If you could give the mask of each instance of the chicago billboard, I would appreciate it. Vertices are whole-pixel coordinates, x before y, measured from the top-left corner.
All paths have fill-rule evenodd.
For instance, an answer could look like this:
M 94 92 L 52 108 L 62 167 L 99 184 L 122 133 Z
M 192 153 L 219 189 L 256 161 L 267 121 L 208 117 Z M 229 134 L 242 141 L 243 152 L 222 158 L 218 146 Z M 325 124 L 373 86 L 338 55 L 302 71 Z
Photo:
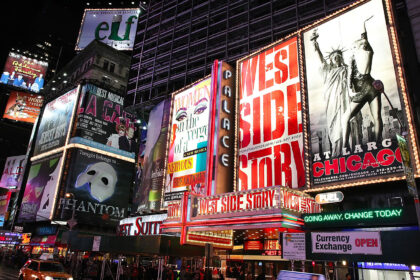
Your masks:
M 18 156 L 8 157 L 6 160 L 4 168 L 0 182 L 0 187 L 3 188 L 18 190 L 22 182 L 23 172 L 25 167 L 26 161 L 25 162 L 26 157 L 25 155 L 22 155 Z
M 245 190 L 280 185 L 292 188 L 299 188 L 305 186 L 305 174 L 303 160 L 302 104 L 301 99 L 298 54 L 297 37 L 292 37 L 266 49 L 259 53 L 238 62 L 239 70 L 239 141 L 239 183 L 238 190 Z
M 32 94 L 21 92 L 12 91 L 7 102 L 3 118 L 19 121 L 25 122 L 34 123 L 40 112 L 40 108 L 42 107 L 43 103 L 43 97 Z
M 73 194 L 73 198 L 60 197 L 56 213 L 56 217 L 60 219 L 70 219 L 74 208 L 76 221 L 80 224 L 86 224 L 99 223 L 111 225 L 116 225 L 116 223 L 127 215 L 127 208 L 133 176 L 134 167 L 132 163 L 100 154 L 80 149 L 73 149 L 64 191 Z
M 132 50 L 133 48 L 138 18 L 140 13 L 140 9 L 136 8 L 134 9 L 85 9 L 76 45 L 76 50 L 81 50 L 94 40 L 100 41 L 119 50 Z
M 58 184 L 58 179 L 60 175 L 62 156 L 60 155 L 55 155 L 38 161 L 31 164 L 27 181 L 20 209 L 19 218 L 19 222 L 30 222 L 48 220 L 50 217 Z
M 160 210 L 162 188 L 165 176 L 165 160 L 167 145 L 167 138 L 170 112 L 171 100 L 166 100 L 161 102 L 150 111 L 147 134 L 146 145 L 144 151 L 143 164 L 143 171 L 141 175 L 141 181 L 137 183 L 133 201 L 133 208 L 136 212 L 149 209 Z
M 310 128 L 311 152 L 311 178 L 314 187 L 324 184 L 331 184 L 346 181 L 351 181 L 380 176 L 382 177 L 402 172 L 401 157 L 395 133 L 400 133 L 406 125 L 393 58 L 384 10 L 383 1 L 373 0 L 331 19 L 306 30 L 303 34 Z
M 195 194 L 205 194 L 206 165 L 208 130 L 210 111 L 210 90 L 211 78 L 207 78 L 198 82 L 186 89 L 174 93 L 172 98 L 173 102 L 171 112 L 169 150 L 168 157 L 167 172 L 165 184 L 165 195 L 164 200 L 168 201 L 180 199 L 182 193 L 188 189 Z
M 78 110 L 76 132 L 75 137 L 71 138 L 69 143 L 78 143 L 121 155 L 128 157 L 134 158 L 137 145 L 134 136 L 135 129 L 133 116 L 124 110 L 124 98 L 107 90 L 103 89 L 91 84 L 87 84 L 82 87 L 82 91 Z
M 15 52 L 10 52 L 5 64 L 3 72 L 0 79 L 1 83 L 23 88 L 35 92 L 39 92 L 43 88 L 45 75 L 48 67 L 48 63 L 44 61 L 40 61 L 36 59 L 30 58 Z
M 65 144 L 67 134 L 74 106 L 75 105 L 78 93 L 78 88 L 76 88 L 50 102 L 46 105 L 42 115 L 36 139 L 33 155 L 35 156 L 40 154 L 62 146 Z

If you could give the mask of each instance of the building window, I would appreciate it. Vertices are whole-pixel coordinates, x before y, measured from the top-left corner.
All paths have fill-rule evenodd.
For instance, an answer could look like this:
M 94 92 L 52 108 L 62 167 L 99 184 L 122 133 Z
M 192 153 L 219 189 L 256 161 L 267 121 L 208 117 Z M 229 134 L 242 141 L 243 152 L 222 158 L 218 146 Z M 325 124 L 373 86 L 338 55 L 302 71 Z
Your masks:
M 115 69 L 115 64 L 114 63 L 110 63 L 110 65 L 109 72 L 114 73 Z
M 103 69 L 108 70 L 109 62 L 106 60 L 104 60 L 103 67 Z

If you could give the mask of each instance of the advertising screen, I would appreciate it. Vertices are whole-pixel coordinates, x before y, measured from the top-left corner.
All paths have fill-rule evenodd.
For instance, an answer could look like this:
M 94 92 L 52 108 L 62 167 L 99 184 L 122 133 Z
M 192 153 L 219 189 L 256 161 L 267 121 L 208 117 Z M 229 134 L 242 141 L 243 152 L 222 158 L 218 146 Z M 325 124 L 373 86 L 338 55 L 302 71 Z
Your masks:
M 23 88 L 30 90 L 34 92 L 39 92 L 43 88 L 45 75 L 48 67 L 48 63 L 24 56 L 18 53 L 10 52 L 5 64 L 3 73 L 2 74 L 0 80 L 1 83 Z
M 82 87 L 81 101 L 78 109 L 76 133 L 76 137 L 72 138 L 69 142 L 84 144 L 99 149 L 129 157 L 134 158 L 137 145 L 134 136 L 135 129 L 133 116 L 124 110 L 124 98 L 109 91 L 90 84 L 87 84 Z
M 399 91 L 384 11 L 383 3 L 379 0 L 372 0 L 321 24 L 303 33 L 310 126 L 311 154 L 312 161 L 311 174 L 313 185 L 327 184 L 376 176 L 384 176 L 402 172 L 401 157 L 395 133 L 401 133 L 401 127 L 404 121 Z
M 165 160 L 167 145 L 167 139 L 171 101 L 169 100 L 165 100 L 160 103 L 150 112 L 147 132 L 146 145 L 143 160 L 143 171 L 141 175 L 141 179 L 137 184 L 133 202 L 133 209 L 138 209 L 135 211 L 139 211 L 148 209 L 159 210 L 160 206 L 162 189 L 165 176 Z
M 61 155 L 57 155 L 43 159 L 37 162 L 33 162 L 30 167 L 29 173 L 20 209 L 19 218 L 19 222 L 30 222 L 47 220 L 49 219 L 54 202 L 54 198 L 58 184 L 58 178 L 60 174 L 61 161 L 62 159 Z
M 43 103 L 43 97 L 38 95 L 30 94 L 22 92 L 18 92 L 12 91 L 7 102 L 3 118 L 19 121 L 25 122 L 34 123 L 40 112 L 40 108 L 42 107 Z
M 292 188 L 299 188 L 305 186 L 305 176 L 303 158 L 302 108 L 301 101 L 297 40 L 297 38 L 293 37 L 240 62 L 239 67 L 239 106 L 240 116 L 239 123 L 240 135 L 239 158 L 239 190 L 267 187 L 275 185 L 286 186 Z
M 61 96 L 50 102 L 46 105 L 42 115 L 36 139 L 33 156 L 44 153 L 53 149 L 58 148 L 64 145 L 66 138 L 75 102 L 77 98 L 77 87 Z
M 76 46 L 76 50 L 82 50 L 95 39 L 113 47 L 118 50 L 132 50 L 135 36 L 138 18 L 140 13 L 140 9 L 85 9 L 85 10 Z
M 2 227 L 7 219 L 8 214 L 7 212 L 9 203 L 11 196 L 11 192 L 5 189 L 0 189 L 0 227 Z
M 197 83 L 185 90 L 174 94 L 173 99 L 171 118 L 171 127 L 167 171 L 165 186 L 165 201 L 180 199 L 180 194 L 189 188 L 193 194 L 205 194 L 205 187 L 207 147 L 209 117 L 210 91 L 210 87 L 211 77 Z
M 65 192 L 73 194 L 73 198 L 60 198 L 58 208 L 60 219 L 68 219 L 72 216 L 73 206 L 75 209 L 75 218 L 79 224 L 103 224 L 116 225 L 116 223 L 127 215 L 127 206 L 129 202 L 130 189 L 132 184 L 134 164 L 132 163 L 85 150 L 76 149 L 72 153 L 72 157 L 67 178 Z
M 25 160 L 26 156 L 25 155 L 22 155 L 18 156 L 8 157 L 6 160 L 5 165 L 2 176 L 0 182 L 0 187 L 3 188 L 12 189 L 17 190 L 21 184 L 23 175 L 23 173 L 26 161 Z

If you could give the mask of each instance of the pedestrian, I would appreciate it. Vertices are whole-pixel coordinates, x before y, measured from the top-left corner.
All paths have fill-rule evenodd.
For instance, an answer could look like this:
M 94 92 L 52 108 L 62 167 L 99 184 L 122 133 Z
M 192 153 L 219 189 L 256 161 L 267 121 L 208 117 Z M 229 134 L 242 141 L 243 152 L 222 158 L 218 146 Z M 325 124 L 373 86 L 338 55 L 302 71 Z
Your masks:
M 352 280 L 352 277 L 350 273 L 347 273 L 345 277 L 347 277 L 344 279 L 348 280 Z

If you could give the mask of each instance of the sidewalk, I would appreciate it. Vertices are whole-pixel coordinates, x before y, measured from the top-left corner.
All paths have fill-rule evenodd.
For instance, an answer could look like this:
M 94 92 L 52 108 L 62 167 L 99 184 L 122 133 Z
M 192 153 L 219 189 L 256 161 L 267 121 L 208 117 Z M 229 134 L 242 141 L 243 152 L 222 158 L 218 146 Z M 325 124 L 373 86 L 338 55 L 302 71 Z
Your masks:
M 0 280 L 9 280 L 13 279 L 14 280 L 18 279 L 19 269 L 13 268 L 7 266 L 2 262 L 0 265 Z

